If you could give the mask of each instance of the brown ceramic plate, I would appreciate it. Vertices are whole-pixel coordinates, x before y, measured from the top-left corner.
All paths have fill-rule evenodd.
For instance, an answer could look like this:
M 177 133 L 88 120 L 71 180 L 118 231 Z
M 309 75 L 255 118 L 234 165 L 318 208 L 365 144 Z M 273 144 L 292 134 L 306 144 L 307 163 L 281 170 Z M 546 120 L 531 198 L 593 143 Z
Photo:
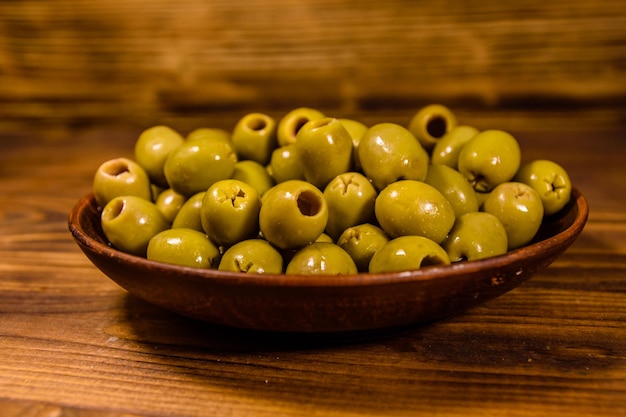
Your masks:
M 74 207 L 69 217 L 69 229 L 81 249 L 96 267 L 131 294 L 152 304 L 182 315 L 221 325 L 245 329 L 282 332 L 323 333 L 362 331 L 400 327 L 435 321 L 458 313 L 499 296 L 513 289 L 550 264 L 572 244 L 583 229 L 588 216 L 588 205 L 583 195 L 575 188 L 571 203 L 557 215 L 546 218 L 534 242 L 525 247 L 494 258 L 399 273 L 361 274 L 327 277 L 287 275 L 257 275 L 182 267 L 150 261 L 115 250 L 108 245 L 100 226 L 99 211 L 92 195 L 85 196 Z

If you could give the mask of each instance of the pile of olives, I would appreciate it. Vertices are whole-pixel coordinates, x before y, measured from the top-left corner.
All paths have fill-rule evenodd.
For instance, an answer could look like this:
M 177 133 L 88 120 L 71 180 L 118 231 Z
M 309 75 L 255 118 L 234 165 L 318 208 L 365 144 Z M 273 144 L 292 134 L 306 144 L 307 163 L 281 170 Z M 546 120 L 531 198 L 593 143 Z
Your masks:
M 432 104 L 418 110 L 406 127 L 392 122 L 368 126 L 354 119 L 332 118 L 308 107 L 295 108 L 278 120 L 264 113 L 250 113 L 240 119 L 231 132 L 215 128 L 198 128 L 185 137 L 168 126 L 154 126 L 142 132 L 134 144 L 134 159 L 118 158 L 104 162 L 95 173 L 93 184 L 94 197 L 101 210 L 101 227 L 111 246 L 125 252 L 156 261 L 185 266 L 248 273 L 320 274 L 325 275 L 402 271 L 496 256 L 531 243 L 545 217 L 559 212 L 571 198 L 571 184 L 567 172 L 555 162 L 541 159 L 522 164 L 519 141 L 503 130 L 478 130 L 471 126 L 458 124 L 456 117 L 445 105 Z

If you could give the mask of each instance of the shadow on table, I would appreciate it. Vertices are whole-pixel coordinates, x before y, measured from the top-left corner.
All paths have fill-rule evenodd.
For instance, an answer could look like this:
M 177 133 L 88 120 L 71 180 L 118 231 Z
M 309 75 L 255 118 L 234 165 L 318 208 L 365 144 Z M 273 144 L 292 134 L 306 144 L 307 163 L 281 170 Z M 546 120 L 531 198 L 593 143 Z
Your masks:
M 292 333 L 259 331 L 226 327 L 212 324 L 188 318 L 152 305 L 130 294 L 125 294 L 122 298 L 124 316 L 120 318 L 117 332 L 126 338 L 134 339 L 138 342 L 153 344 L 185 346 L 217 351 L 242 352 L 257 352 L 301 349 L 351 344 L 390 338 L 396 335 L 421 328 L 418 326 L 410 326 L 406 327 L 336 333 Z

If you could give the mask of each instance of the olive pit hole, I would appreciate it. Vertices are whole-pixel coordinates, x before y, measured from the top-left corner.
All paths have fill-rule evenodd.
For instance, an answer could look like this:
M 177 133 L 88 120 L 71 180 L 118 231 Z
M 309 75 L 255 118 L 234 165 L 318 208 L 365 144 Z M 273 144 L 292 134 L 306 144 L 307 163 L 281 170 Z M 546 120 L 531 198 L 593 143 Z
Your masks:
M 434 138 L 440 138 L 446 134 L 447 128 L 447 122 L 446 118 L 440 115 L 437 115 L 428 120 L 426 126 L 426 130 L 428 134 Z
M 113 161 L 106 165 L 103 169 L 106 174 L 112 176 L 116 177 L 130 172 L 129 166 L 126 162 L 122 161 Z
M 249 120 L 248 119 L 247 126 L 250 130 L 256 131 L 260 131 L 266 128 L 267 124 L 266 120 L 262 118 L 253 118 Z
M 107 210 L 103 211 L 102 216 L 103 221 L 110 221 L 118 217 L 123 211 L 125 207 L 125 201 L 122 199 L 113 199 L 107 206 Z
M 300 118 L 295 119 L 293 123 L 293 136 L 295 139 L 295 137 L 299 131 L 310 119 L 304 117 L 300 117 Z
M 307 216 L 314 216 L 318 214 L 321 210 L 322 204 L 318 196 L 314 193 L 310 191 L 306 190 L 298 194 L 297 201 L 297 205 L 299 210 L 302 215 Z

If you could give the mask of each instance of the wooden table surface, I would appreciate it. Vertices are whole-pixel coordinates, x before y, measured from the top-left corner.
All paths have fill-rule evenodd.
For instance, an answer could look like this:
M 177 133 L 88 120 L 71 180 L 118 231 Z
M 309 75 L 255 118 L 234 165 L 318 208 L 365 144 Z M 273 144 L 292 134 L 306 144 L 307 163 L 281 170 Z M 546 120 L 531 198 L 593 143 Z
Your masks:
M 579 129 L 581 123 L 567 123 L 567 116 L 546 128 L 520 129 L 537 121 L 504 119 L 506 126 L 520 127 L 518 136 L 525 159 L 550 156 L 568 169 L 576 186 L 589 198 L 590 216 L 585 229 L 573 246 L 546 270 L 506 295 L 445 321 L 365 340 L 320 340 L 243 332 L 185 319 L 135 299 L 99 272 L 78 249 L 67 229 L 67 215 L 76 201 L 90 190 L 93 172 L 104 159 L 130 155 L 137 130 L 97 128 L 48 134 L 42 132 L 5 135 L 1 140 L 0 163 L 0 416 L 26 416 L 326 416 L 413 415 L 462 416 L 626 416 L 626 242 L 625 133 L 623 127 Z

